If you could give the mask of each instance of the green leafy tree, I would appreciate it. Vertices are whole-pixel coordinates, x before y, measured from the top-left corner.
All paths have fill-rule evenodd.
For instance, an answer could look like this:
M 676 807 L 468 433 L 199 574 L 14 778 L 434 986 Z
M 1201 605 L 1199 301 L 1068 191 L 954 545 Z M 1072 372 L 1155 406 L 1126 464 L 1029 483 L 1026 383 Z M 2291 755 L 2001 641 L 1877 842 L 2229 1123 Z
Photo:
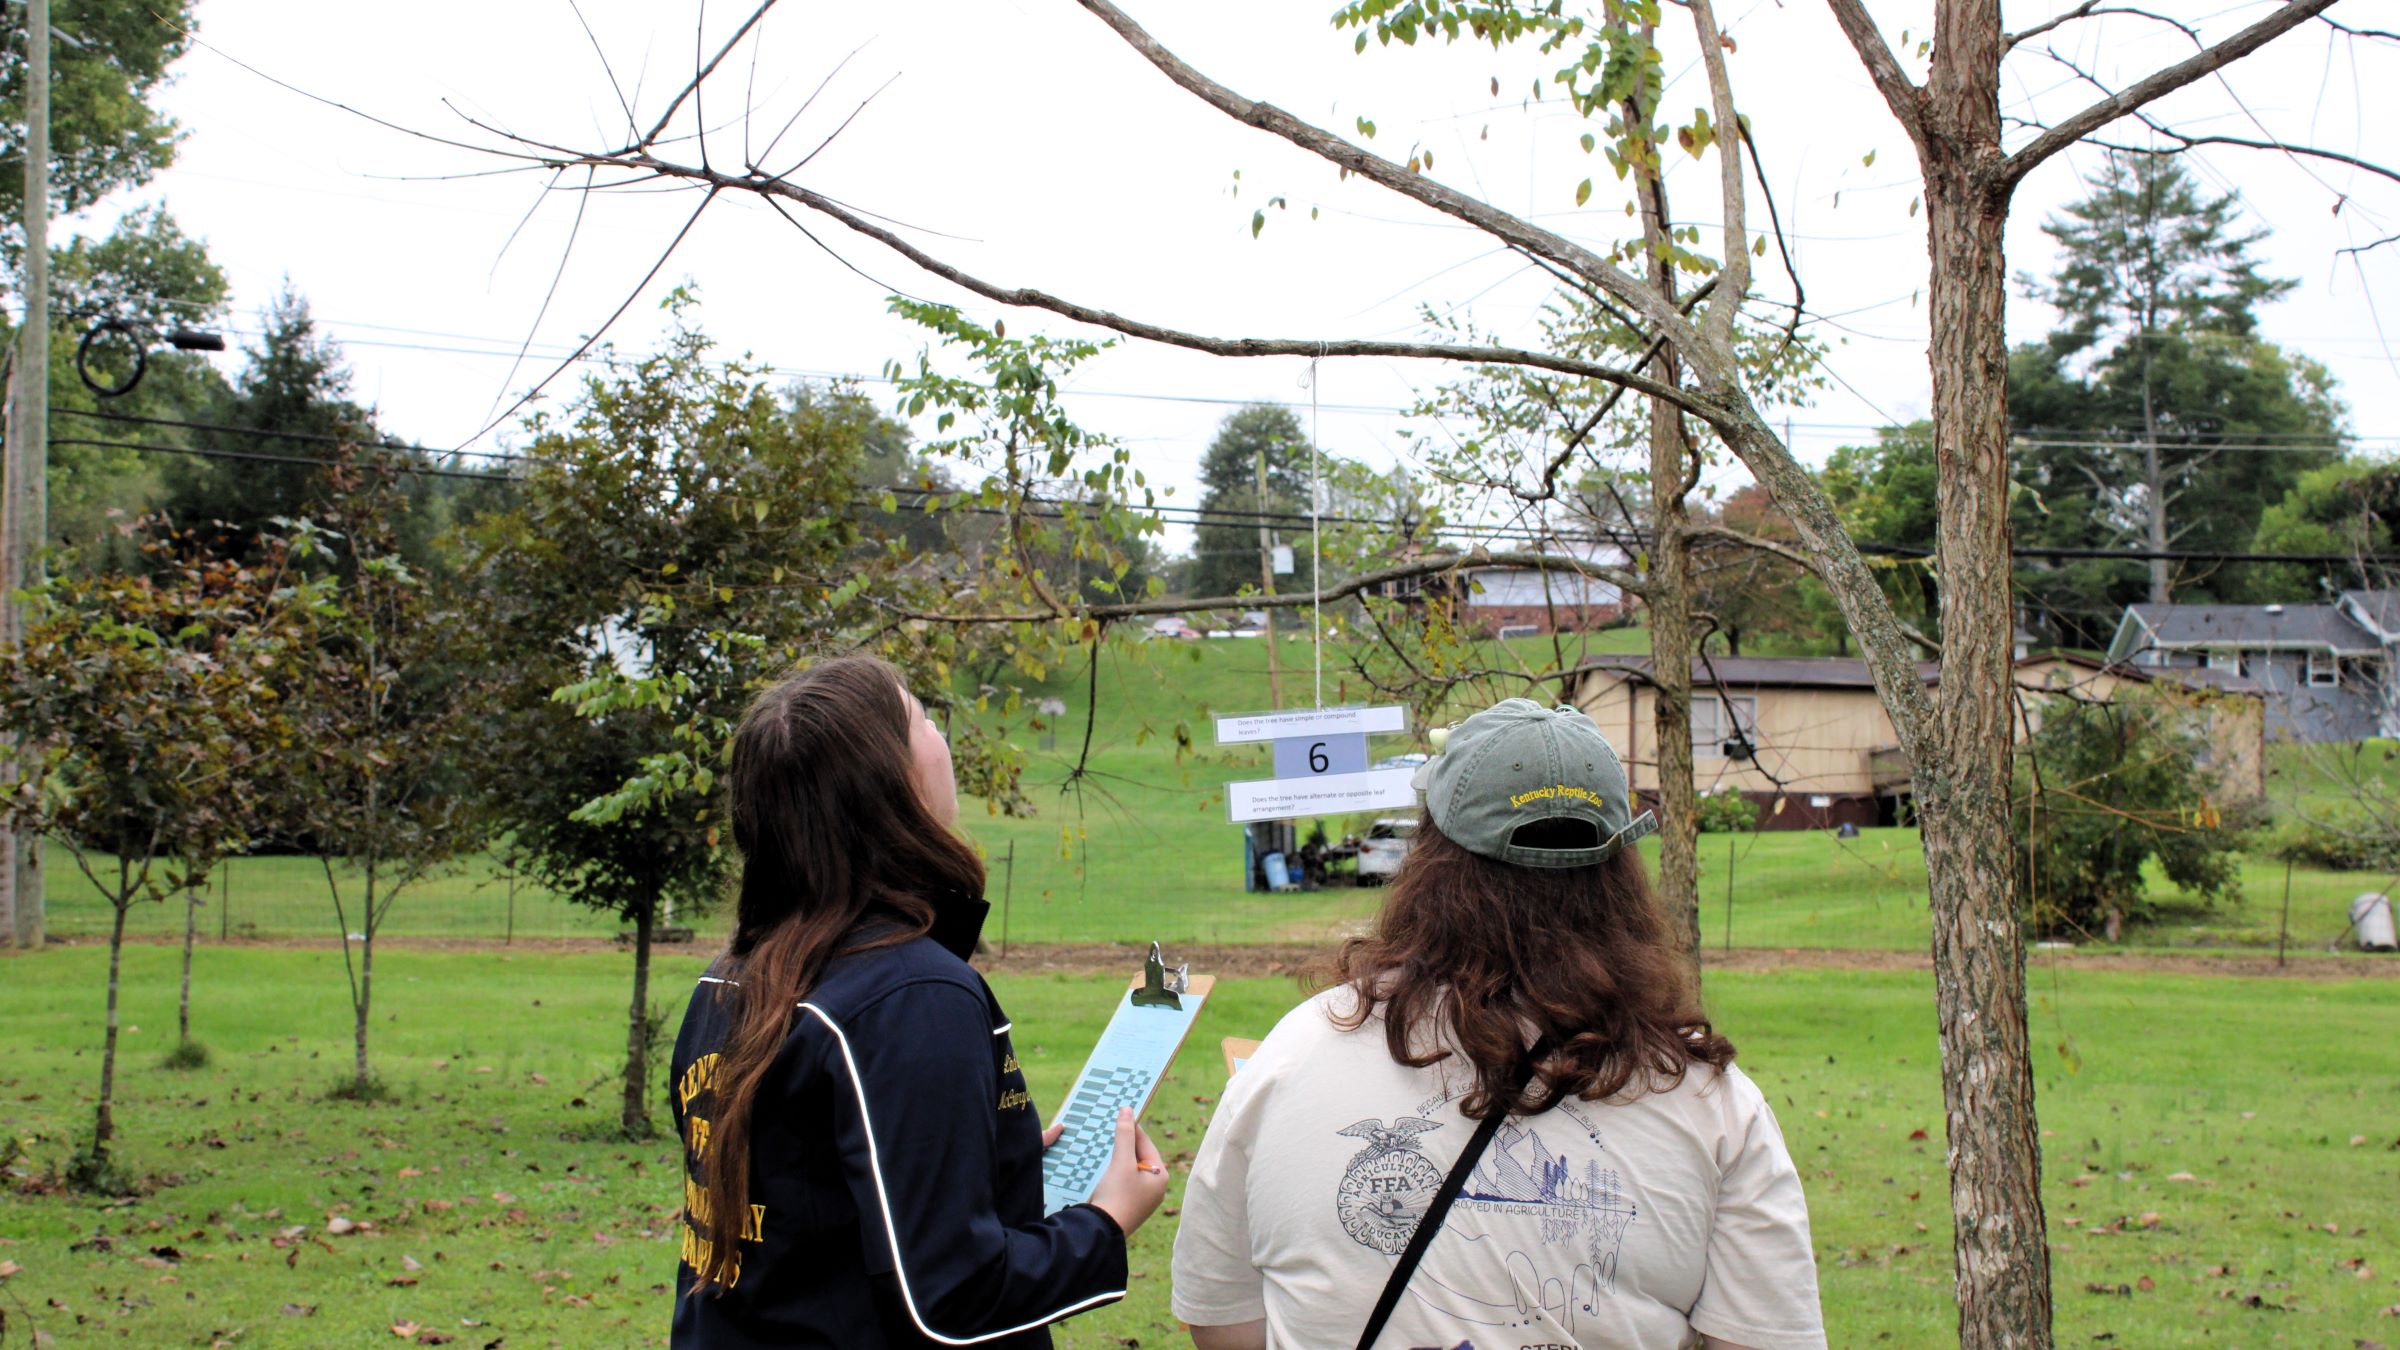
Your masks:
M 189 449 L 204 444 L 198 432 L 165 423 L 210 421 L 232 397 L 230 387 L 206 356 L 166 349 L 160 339 L 174 327 L 209 327 L 222 316 L 229 292 L 226 279 L 201 242 L 185 234 L 163 206 L 130 210 L 106 236 L 82 236 L 53 251 L 52 276 L 55 328 L 51 342 L 49 478 L 50 537 L 71 549 L 71 564 L 88 570 L 123 570 L 142 557 L 134 539 L 114 528 L 116 512 L 127 508 L 154 509 L 166 502 L 166 457 L 128 444 Z M 137 342 L 147 358 L 139 380 L 128 393 L 105 398 L 87 386 L 77 368 L 80 354 L 93 379 L 113 388 L 133 378 Z M 158 420 L 138 425 L 92 417 L 96 412 Z M 97 329 L 105 320 L 125 323 L 135 336 Z
M 193 0 L 57 0 L 52 6 L 50 207 L 55 215 L 75 216 L 119 189 L 144 183 L 172 161 L 180 129 L 171 117 L 147 102 L 164 85 L 169 67 L 187 51 L 193 26 Z M 0 11 L 0 221 L 7 222 L 0 246 L 12 290 L 22 261 L 23 171 L 26 127 L 27 37 L 25 7 L 15 4 Z
M 275 767 L 278 825 L 286 839 L 316 852 L 340 933 L 354 1017 L 353 1069 L 335 1094 L 368 1101 L 384 1094 L 369 1061 L 375 946 L 390 913 L 404 893 L 487 838 L 468 758 L 479 750 L 498 676 L 482 632 L 480 597 L 408 563 L 397 544 L 410 506 L 399 481 L 408 468 L 405 460 L 359 458 L 328 469 L 331 497 L 291 532 L 293 557 L 315 580 L 302 633 L 286 675 L 293 732 Z
M 2345 556 L 2356 561 L 2332 566 L 2286 563 L 2256 565 L 2245 579 L 2247 588 L 2257 599 L 2312 600 L 2346 589 L 2391 589 L 2394 583 L 2388 566 L 2372 561 L 2392 554 L 2400 521 L 2400 464 L 2345 461 L 2305 472 L 2285 496 L 2262 513 L 2251 547 L 2254 552 Z
M 1294 412 L 1284 406 L 1260 404 L 1242 408 L 1224 418 L 1202 461 L 1200 507 L 1204 512 L 1269 513 L 1305 517 L 1309 510 L 1311 483 L 1310 442 Z M 1230 595 L 1261 586 L 1260 525 L 1255 519 L 1205 519 L 1195 529 L 1194 562 L 1190 583 L 1196 596 Z M 1297 575 L 1306 576 L 1307 526 L 1300 520 L 1269 522 L 1278 540 L 1293 546 Z M 1258 462 L 1265 456 L 1265 493 L 1258 488 Z
M 2212 800 L 2205 725 L 2190 709 L 2151 691 L 2128 691 L 2105 703 L 2056 696 L 2038 704 L 2038 725 L 2020 753 L 2013 811 L 2019 888 L 2027 921 L 2037 933 L 2118 939 L 2123 925 L 2149 914 L 2143 868 L 2154 861 L 2167 878 L 2189 894 L 2214 902 L 2238 896 L 2241 829 L 2230 827 Z
M 329 469 L 378 439 L 371 412 L 351 399 L 351 375 L 337 346 L 319 332 L 305 300 L 287 286 L 266 310 L 261 337 L 247 352 L 247 363 L 229 399 L 208 420 L 235 430 L 199 434 L 202 448 L 243 458 L 190 458 L 173 461 L 167 472 L 167 509 L 186 528 L 214 532 L 230 552 L 244 550 L 275 528 L 274 521 L 301 518 L 330 494 Z
M 720 894 L 730 863 L 717 769 L 741 711 L 760 686 L 796 661 L 844 648 L 845 632 L 870 631 L 857 598 L 884 564 L 862 535 L 858 502 L 872 438 L 882 437 L 890 468 L 891 425 L 853 398 L 812 393 L 778 397 L 759 367 L 713 359 L 710 340 L 689 322 L 691 296 L 677 295 L 675 332 L 655 355 L 611 362 L 562 413 L 534 419 L 530 469 L 512 508 L 479 524 L 481 582 L 518 674 L 501 733 L 514 750 L 499 770 L 498 808 L 526 872 L 574 902 L 621 916 L 633 927 L 633 973 L 620 1124 L 630 1137 L 649 1134 L 653 1013 L 648 990 L 652 945 L 663 914 L 699 912 Z
M 1820 474 L 1822 486 L 1856 540 L 1897 549 L 1930 553 L 1935 543 L 1938 477 L 1930 423 L 1920 421 L 1905 427 L 1882 427 L 1873 445 L 1841 447 L 1833 452 Z M 1938 587 L 1929 557 L 1870 553 L 1867 558 L 1896 612 L 1925 632 L 1938 635 L 1940 611 Z
M 61 842 L 112 911 L 99 1090 L 92 1137 L 69 1168 L 73 1181 L 90 1189 L 120 1190 L 125 1182 L 113 1159 L 122 945 L 131 909 L 204 884 L 211 866 L 252 827 L 264 758 L 284 735 L 274 674 L 292 658 L 295 629 L 289 618 L 296 594 L 277 567 L 253 568 L 190 551 L 171 538 L 151 534 L 143 540 L 153 565 L 138 572 L 63 577 L 34 592 L 25 642 L 0 676 L 0 723 L 31 751 L 31 769 L 5 804 L 14 821 Z
M 2087 182 L 2088 194 L 2045 225 L 2063 253 L 2048 282 L 2024 281 L 2027 291 L 2059 309 L 2062 321 L 2046 341 L 2017 348 L 2010 358 L 2010 419 L 2018 438 L 2015 477 L 2040 503 L 2042 541 L 2090 548 L 2130 544 L 2151 551 L 2232 551 L 2247 546 L 2264 505 L 2279 500 L 2303 472 L 2337 458 L 2344 414 L 2325 368 L 2257 337 L 2257 307 L 2289 290 L 2292 282 L 2265 278 L 2250 253 L 2265 234 L 2241 230 L 2236 199 L 2203 193 L 2179 161 L 2168 156 L 2111 154 Z M 2146 588 L 2128 595 L 2121 567 L 2103 589 L 2089 568 L 2069 569 L 2076 585 L 2050 589 L 2084 607 L 2080 614 L 2053 599 L 2062 628 L 2081 638 L 2108 624 L 2129 598 L 2164 602 L 2179 588 L 2218 598 L 2239 587 L 2217 569 L 2154 559 L 2146 567 Z

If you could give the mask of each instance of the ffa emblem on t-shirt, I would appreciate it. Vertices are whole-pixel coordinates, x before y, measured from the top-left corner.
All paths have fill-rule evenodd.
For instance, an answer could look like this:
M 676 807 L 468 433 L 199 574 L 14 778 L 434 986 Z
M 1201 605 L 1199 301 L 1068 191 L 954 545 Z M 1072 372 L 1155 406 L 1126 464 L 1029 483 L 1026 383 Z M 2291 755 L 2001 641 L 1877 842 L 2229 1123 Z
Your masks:
M 1422 1153 L 1415 1136 L 1441 1127 L 1439 1122 L 1416 1117 L 1400 1117 L 1387 1129 L 1379 1118 L 1369 1118 L 1338 1132 L 1343 1135 L 1367 1139 L 1369 1145 L 1349 1160 L 1337 1192 L 1337 1211 L 1344 1230 L 1357 1242 L 1388 1255 L 1401 1254 L 1441 1184 L 1442 1175 Z

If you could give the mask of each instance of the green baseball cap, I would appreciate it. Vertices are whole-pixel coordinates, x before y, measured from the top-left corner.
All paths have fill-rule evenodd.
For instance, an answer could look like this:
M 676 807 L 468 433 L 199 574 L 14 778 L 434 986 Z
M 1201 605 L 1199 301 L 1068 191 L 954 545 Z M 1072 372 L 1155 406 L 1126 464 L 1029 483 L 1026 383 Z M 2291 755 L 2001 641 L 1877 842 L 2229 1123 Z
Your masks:
M 1564 868 L 1594 865 L 1659 828 L 1654 813 L 1631 814 L 1629 779 L 1615 751 L 1589 716 L 1569 705 L 1547 708 L 1527 698 L 1510 698 L 1459 723 L 1414 778 L 1435 828 L 1470 852 L 1523 867 Z

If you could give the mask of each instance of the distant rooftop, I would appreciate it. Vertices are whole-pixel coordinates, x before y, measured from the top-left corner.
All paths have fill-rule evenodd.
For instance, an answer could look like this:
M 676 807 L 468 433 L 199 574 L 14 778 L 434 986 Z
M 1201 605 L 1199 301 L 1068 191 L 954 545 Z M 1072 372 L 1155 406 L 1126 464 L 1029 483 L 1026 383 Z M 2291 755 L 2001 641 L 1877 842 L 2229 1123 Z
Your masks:
M 2114 653 L 2123 658 L 2144 647 L 2166 650 L 2195 649 L 2268 649 L 2329 651 L 2341 654 L 2371 655 L 2380 649 L 2377 639 L 2333 605 L 2135 604 L 2127 612 L 2146 631 L 2125 649 Z M 2393 596 L 2391 591 L 2361 594 Z

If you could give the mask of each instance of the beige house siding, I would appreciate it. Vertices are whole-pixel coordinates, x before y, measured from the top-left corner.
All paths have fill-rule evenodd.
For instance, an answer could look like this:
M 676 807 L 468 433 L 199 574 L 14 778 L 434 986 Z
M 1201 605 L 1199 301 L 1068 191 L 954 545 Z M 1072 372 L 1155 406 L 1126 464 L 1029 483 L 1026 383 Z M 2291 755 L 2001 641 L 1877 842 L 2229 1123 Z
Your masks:
M 1727 683 L 1723 695 L 1753 701 L 1755 760 L 1728 759 L 1718 739 L 1695 745 L 1695 784 L 1702 793 L 1734 789 L 1764 803 L 1783 796 L 1787 805 L 1773 824 L 1810 827 L 1843 819 L 1871 821 L 1876 797 L 1908 791 L 1906 760 L 1896 753 L 1897 734 L 1872 688 Z M 2061 658 L 2037 658 L 2019 663 L 2015 681 L 2026 696 L 2016 735 L 2020 741 L 2039 725 L 2040 704 L 2063 695 L 2109 702 L 2128 684 L 2147 684 L 2205 716 L 2212 757 L 2227 800 L 2254 800 L 2265 796 L 2264 700 L 2253 693 L 2191 688 L 2164 681 L 2147 681 Z M 1654 798 L 1658 787 L 1655 690 L 1648 682 L 1619 670 L 1592 668 L 1576 683 L 1577 702 L 1622 751 L 1636 791 Z M 1719 695 L 1696 679 L 1695 704 Z M 1706 714 L 1695 708 L 1696 726 Z
M 1728 788 L 1745 792 L 1864 796 L 1873 794 L 1869 755 L 1895 741 L 1889 718 L 1872 691 L 1727 686 L 1729 696 L 1756 700 L 1755 762 L 1725 758 L 1721 740 L 1695 746 L 1695 783 L 1702 793 Z M 1636 789 L 1654 794 L 1657 788 L 1657 742 L 1655 728 L 1655 691 L 1649 684 L 1604 675 L 1587 683 L 1583 708 L 1624 752 Z M 1695 701 L 1714 696 L 1714 691 L 1695 691 Z
M 2265 797 L 2265 699 L 2257 694 L 2185 686 L 2167 677 L 2146 682 L 2200 720 L 2223 796 L 2228 800 L 2257 800 Z M 2145 683 L 2114 671 L 2053 657 L 2037 658 L 2018 664 L 2015 682 L 2024 695 L 2016 738 L 2021 741 L 2040 727 L 2040 704 L 2070 691 L 2075 698 L 2105 702 L 2114 701 L 2127 686 Z

